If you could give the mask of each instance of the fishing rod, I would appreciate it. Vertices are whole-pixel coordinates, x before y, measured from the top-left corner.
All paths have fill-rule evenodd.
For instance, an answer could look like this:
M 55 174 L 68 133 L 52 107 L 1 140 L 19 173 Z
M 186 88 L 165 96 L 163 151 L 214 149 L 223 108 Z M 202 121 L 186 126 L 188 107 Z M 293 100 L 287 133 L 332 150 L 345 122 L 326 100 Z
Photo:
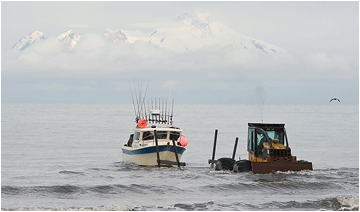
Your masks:
M 162 123 L 164 124 L 165 123 L 164 116 L 164 98 L 162 98 Z
M 131 93 L 132 101 L 135 115 L 136 118 L 137 115 L 134 102 L 132 91 L 130 82 L 129 81 L 129 85 Z
M 149 80 L 147 86 L 147 87 L 145 91 L 145 92 L 141 105 L 141 111 L 139 112 L 142 112 L 143 108 L 144 105 L 145 120 L 146 119 L 147 113 L 146 112 L 145 99 L 146 97 L 149 84 Z
M 165 123 L 167 123 L 167 118 L 166 120 L 167 114 L 167 99 L 166 97 L 165 108 Z
M 163 100 L 162 102 L 163 99 L 159 99 L 159 102 L 161 100 L 161 105 L 160 116 L 159 114 L 160 118 L 160 123 L 163 123 L 163 109 L 162 111 L 163 107 Z
M 170 122 L 172 126 L 173 122 L 173 119 L 172 121 L 173 115 L 173 110 L 174 104 L 174 100 L 173 98 L 172 107 L 171 118 Z
M 162 105 L 162 102 L 160 97 L 159 99 L 159 103 L 161 100 L 161 105 L 159 105 L 159 111 L 160 109 L 159 118 L 159 122 L 162 123 L 162 113 L 161 115 L 162 111 L 161 109 Z
M 154 105 L 155 110 L 154 108 L 155 111 L 157 107 L 156 101 L 156 98 L 154 98 L 155 106 Z M 155 123 L 158 123 L 157 116 L 155 114 Z
M 147 99 L 148 101 L 148 113 L 149 111 L 148 119 L 149 123 L 151 121 L 150 116 L 151 112 L 150 111 L 149 98 Z
M 139 93 L 139 101 L 138 108 L 140 116 L 141 116 L 141 108 L 140 110 L 141 103 L 141 99 L 142 85 L 142 79 L 141 81 Z
M 160 114 L 161 110 L 161 98 L 159 98 L 159 116 L 158 114 L 159 118 L 159 122 L 161 125 L 161 112 Z
M 153 98 L 151 96 L 151 103 L 152 109 L 153 111 Z M 152 123 L 154 123 L 154 117 L 152 112 L 151 113 L 152 119 Z
M 139 114 L 140 116 L 139 111 L 139 106 L 138 108 L 139 103 L 137 94 L 136 85 L 134 81 L 135 96 L 136 97 L 137 109 L 138 107 L 136 118 L 137 120 L 138 118 Z M 135 121 L 137 122 L 139 120 Z
M 170 100 L 171 102 L 170 96 L 171 90 L 170 88 L 169 97 L 169 104 L 168 117 L 168 122 L 170 125 L 170 114 L 171 110 L 170 109 L 171 105 Z

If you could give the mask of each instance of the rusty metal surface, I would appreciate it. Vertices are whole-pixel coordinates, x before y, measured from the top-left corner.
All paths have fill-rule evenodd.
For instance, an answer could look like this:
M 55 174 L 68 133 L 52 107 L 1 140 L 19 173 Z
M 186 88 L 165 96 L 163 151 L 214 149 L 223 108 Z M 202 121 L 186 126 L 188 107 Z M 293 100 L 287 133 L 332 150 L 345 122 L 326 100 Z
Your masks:
M 309 170 L 313 170 L 312 167 L 312 163 L 310 162 L 303 162 L 293 161 L 287 160 L 283 158 L 277 159 L 279 160 L 268 162 L 252 162 L 252 169 L 253 173 L 258 174 L 275 173 L 273 172 L 280 171 L 284 171 L 282 172 L 289 171 L 294 171 Z

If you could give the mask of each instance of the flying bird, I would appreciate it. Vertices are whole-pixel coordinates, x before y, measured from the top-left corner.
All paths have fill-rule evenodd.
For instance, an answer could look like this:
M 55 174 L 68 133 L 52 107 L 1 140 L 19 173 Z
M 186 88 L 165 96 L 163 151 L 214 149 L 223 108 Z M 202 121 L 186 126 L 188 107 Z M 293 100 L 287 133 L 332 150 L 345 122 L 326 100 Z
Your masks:
M 340 102 L 340 100 L 336 98 L 332 98 L 329 102 L 329 103 L 334 100 L 336 101 L 336 100 Z

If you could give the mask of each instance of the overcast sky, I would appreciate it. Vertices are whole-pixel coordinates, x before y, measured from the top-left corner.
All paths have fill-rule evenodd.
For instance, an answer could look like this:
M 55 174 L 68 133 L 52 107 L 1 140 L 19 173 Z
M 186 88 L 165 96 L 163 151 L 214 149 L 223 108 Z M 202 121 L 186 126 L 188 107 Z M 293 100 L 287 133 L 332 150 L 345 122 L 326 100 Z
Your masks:
M 190 103 L 247 104 L 263 102 L 267 104 L 327 104 L 331 98 L 338 97 L 342 104 L 358 104 L 359 100 L 359 2 L 210 2 L 150 2 L 1 2 L 2 99 L 2 103 L 131 103 L 129 84 L 143 81 L 144 86 L 150 81 L 148 93 L 152 96 L 167 96 L 171 85 L 172 97 L 179 103 Z M 184 12 L 199 9 L 205 10 L 222 23 L 238 33 L 272 44 L 287 50 L 287 55 L 265 57 L 261 56 L 240 63 L 214 60 L 217 56 L 215 52 L 205 50 L 181 55 L 156 49 L 152 58 L 141 58 L 137 55 L 127 55 L 124 50 L 121 54 L 128 59 L 104 61 L 103 53 L 94 53 L 92 60 L 83 59 L 79 53 L 68 53 L 60 58 L 66 58 L 66 66 L 61 59 L 56 66 L 52 54 L 59 58 L 59 52 L 51 52 L 47 54 L 46 62 L 25 63 L 21 60 L 17 60 L 6 58 L 6 52 L 23 37 L 34 31 L 42 31 L 47 38 L 55 37 L 71 29 L 84 38 L 90 39 L 107 29 L 118 30 L 138 30 L 149 32 L 168 23 Z

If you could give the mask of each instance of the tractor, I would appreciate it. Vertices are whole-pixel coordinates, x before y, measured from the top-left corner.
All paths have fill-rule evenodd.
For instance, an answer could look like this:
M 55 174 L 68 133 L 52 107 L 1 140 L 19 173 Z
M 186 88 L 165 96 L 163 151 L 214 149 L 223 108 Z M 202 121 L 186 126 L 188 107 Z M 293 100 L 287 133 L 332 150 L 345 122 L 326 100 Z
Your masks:
M 248 130 L 247 149 L 249 153 L 249 160 L 241 160 L 235 161 L 234 158 L 222 158 L 212 161 L 215 165 L 215 170 L 232 170 L 235 172 L 251 171 L 256 174 L 260 174 L 273 173 L 277 171 L 290 171 L 313 170 L 311 162 L 300 160 L 298 161 L 296 157 L 291 155 L 291 149 L 289 145 L 285 128 L 285 124 L 252 123 L 248 123 Z

